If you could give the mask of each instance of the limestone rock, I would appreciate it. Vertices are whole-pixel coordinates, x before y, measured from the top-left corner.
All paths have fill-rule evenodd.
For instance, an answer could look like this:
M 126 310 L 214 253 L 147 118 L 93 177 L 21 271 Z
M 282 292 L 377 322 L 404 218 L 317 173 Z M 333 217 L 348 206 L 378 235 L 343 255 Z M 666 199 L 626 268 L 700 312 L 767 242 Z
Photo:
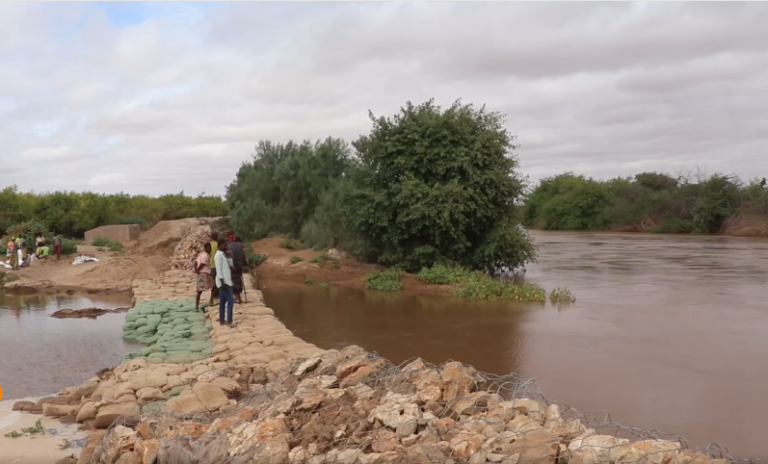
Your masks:
M 99 429 L 107 428 L 112 425 L 113 422 L 122 416 L 134 417 L 140 415 L 140 409 L 138 403 L 124 402 L 122 403 L 115 403 L 107 404 L 99 408 L 98 412 L 94 420 L 93 427 Z

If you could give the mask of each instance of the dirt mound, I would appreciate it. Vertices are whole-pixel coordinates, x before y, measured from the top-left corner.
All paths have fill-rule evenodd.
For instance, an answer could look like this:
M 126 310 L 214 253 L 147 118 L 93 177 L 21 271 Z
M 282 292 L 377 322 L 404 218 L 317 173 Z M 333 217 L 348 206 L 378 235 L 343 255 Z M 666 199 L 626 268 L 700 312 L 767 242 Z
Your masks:
M 194 218 L 169 221 L 162 221 L 147 231 L 142 233 L 132 253 L 146 256 L 153 255 L 157 255 L 165 257 L 170 257 L 179 241 L 184 237 L 191 228 L 199 224 L 199 220 Z
M 319 262 L 311 261 L 327 252 L 309 249 L 299 250 L 290 250 L 281 247 L 282 238 L 265 238 L 250 244 L 254 253 L 267 255 L 267 259 L 255 269 L 256 275 L 262 278 L 301 283 L 308 278 L 320 283 L 339 285 L 355 288 L 365 289 L 366 275 L 372 271 L 384 268 L 373 264 L 362 263 L 350 257 L 342 256 L 335 257 L 335 262 L 327 259 L 321 267 Z M 401 279 L 404 293 L 441 294 L 446 292 L 447 287 L 424 284 L 413 274 L 402 274 Z M 301 261 L 291 263 L 291 257 L 299 257 Z

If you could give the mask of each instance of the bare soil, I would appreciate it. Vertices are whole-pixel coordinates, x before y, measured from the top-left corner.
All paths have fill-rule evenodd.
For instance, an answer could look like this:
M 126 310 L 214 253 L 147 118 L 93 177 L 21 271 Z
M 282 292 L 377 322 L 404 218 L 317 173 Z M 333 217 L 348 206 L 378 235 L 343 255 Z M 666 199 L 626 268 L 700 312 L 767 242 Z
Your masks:
M 18 279 L 4 285 L 8 291 L 17 292 L 31 291 L 40 292 L 68 292 L 107 293 L 129 291 L 133 280 L 139 278 L 151 278 L 168 268 L 168 259 L 172 254 L 176 245 L 191 226 L 197 224 L 197 219 L 184 219 L 182 220 L 161 222 L 142 235 L 136 243 L 126 245 L 126 253 L 120 254 L 107 251 L 99 251 L 95 246 L 83 245 L 78 247 L 78 253 L 96 257 L 100 262 L 88 262 L 75 266 L 71 263 L 78 255 L 63 256 L 59 262 L 54 256 L 47 259 L 33 261 L 31 265 L 12 272 Z
M 282 238 L 265 238 L 251 244 L 254 253 L 265 254 L 268 258 L 254 270 L 255 274 L 260 277 L 298 283 L 302 283 L 308 277 L 318 282 L 361 289 L 365 289 L 366 274 L 385 267 L 372 264 L 362 263 L 352 258 L 340 258 L 338 268 L 333 268 L 333 262 L 326 262 L 322 269 L 316 264 L 308 261 L 324 252 L 310 249 L 296 250 L 285 249 L 280 246 Z M 409 293 L 430 294 L 444 294 L 449 291 L 450 287 L 424 284 L 417 279 L 416 275 L 407 273 L 400 276 L 404 291 Z M 290 259 L 294 256 L 302 258 L 301 262 L 291 264 Z

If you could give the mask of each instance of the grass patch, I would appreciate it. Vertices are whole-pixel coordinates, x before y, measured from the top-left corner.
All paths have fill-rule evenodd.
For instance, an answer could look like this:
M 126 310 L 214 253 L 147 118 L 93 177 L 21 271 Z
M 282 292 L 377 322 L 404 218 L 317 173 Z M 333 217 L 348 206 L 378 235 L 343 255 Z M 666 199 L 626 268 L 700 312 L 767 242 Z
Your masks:
M 40 435 L 45 433 L 46 431 L 42 424 L 42 419 L 38 419 L 34 426 L 21 428 L 20 431 L 13 431 L 9 432 L 4 435 L 7 438 L 18 438 L 27 435 Z
M 303 282 L 306 284 L 310 284 L 310 285 L 315 283 L 315 280 L 309 277 L 306 277 Z
M 125 251 L 124 245 L 120 242 L 110 240 L 104 237 L 97 237 L 92 241 L 92 245 L 96 247 L 98 251 L 104 251 L 105 249 L 111 251 L 111 252 L 122 253 Z
M 281 240 L 280 247 L 282 248 L 291 250 L 296 251 L 302 250 L 306 248 L 301 241 L 287 237 L 286 237 Z
M 254 253 L 250 247 L 246 247 L 246 257 L 249 267 L 254 268 L 258 266 L 268 259 L 266 254 L 260 254 Z
M 397 269 L 389 269 L 382 271 L 379 270 L 373 271 L 366 275 L 366 288 L 368 289 L 384 291 L 398 291 L 402 289 L 402 285 L 400 278 L 402 272 Z
M 317 265 L 318 267 L 323 268 L 327 262 L 332 262 L 332 268 L 337 270 L 340 266 L 338 259 L 331 256 L 324 252 L 310 259 L 309 262 Z
M 326 283 L 319 283 L 318 286 L 323 289 L 327 289 L 329 285 Z
M 298 256 L 291 256 L 290 259 L 290 264 L 296 264 L 303 261 L 303 258 L 302 258 Z
M 418 280 L 425 283 L 433 285 L 448 285 L 456 283 L 467 277 L 468 271 L 456 266 L 436 265 L 430 268 L 422 268 L 420 272 L 417 275 Z
M 433 285 L 452 285 L 454 295 L 464 298 L 486 300 L 504 299 L 525 302 L 546 302 L 547 294 L 543 288 L 535 284 L 529 283 L 516 284 L 511 282 L 504 283 L 481 272 L 473 272 L 456 266 L 442 265 L 436 265 L 431 268 L 424 268 L 416 275 L 419 281 Z M 553 304 L 575 302 L 575 298 L 569 289 L 558 288 L 549 293 L 549 299 Z

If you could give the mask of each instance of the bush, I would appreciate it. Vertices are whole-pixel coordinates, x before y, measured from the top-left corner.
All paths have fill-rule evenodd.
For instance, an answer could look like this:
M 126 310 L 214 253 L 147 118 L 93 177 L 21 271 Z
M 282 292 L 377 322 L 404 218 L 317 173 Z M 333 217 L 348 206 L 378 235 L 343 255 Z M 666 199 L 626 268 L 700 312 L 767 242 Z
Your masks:
M 546 302 L 546 293 L 544 289 L 534 284 L 525 283 L 521 284 L 504 283 L 478 272 L 475 272 L 467 274 L 456 287 L 453 293 L 457 296 L 470 299 L 505 299 L 526 302 Z
M 295 264 L 300 262 L 304 259 L 298 256 L 291 256 L 290 259 L 290 264 Z
M 92 246 L 101 247 L 107 247 L 111 242 L 110 240 L 104 237 L 96 237 L 92 242 Z
M 359 155 L 359 161 L 350 172 L 351 186 L 339 202 L 354 229 L 368 241 L 367 258 L 389 265 L 401 264 L 412 273 L 441 261 L 450 261 L 467 268 L 488 270 L 501 263 L 514 267 L 535 259 L 536 251 L 525 231 L 516 226 L 516 202 L 522 198 L 523 180 L 517 171 L 518 163 L 511 151 L 516 148 L 501 115 L 457 102 L 444 111 L 431 100 L 418 106 L 408 103 L 392 118 L 376 118 L 372 115 L 373 128 L 370 134 L 362 137 L 353 144 Z
M 366 288 L 374 290 L 387 291 L 398 291 L 402 289 L 402 284 L 400 280 L 401 272 L 395 269 L 389 269 L 382 271 L 378 270 L 370 272 L 366 276 Z
M 267 259 L 267 254 L 260 254 L 254 253 L 250 247 L 246 247 L 246 258 L 249 266 L 252 268 L 258 267 L 261 264 Z
M 300 241 L 288 237 L 284 237 L 280 244 L 281 248 L 297 251 L 302 250 L 306 248 Z

